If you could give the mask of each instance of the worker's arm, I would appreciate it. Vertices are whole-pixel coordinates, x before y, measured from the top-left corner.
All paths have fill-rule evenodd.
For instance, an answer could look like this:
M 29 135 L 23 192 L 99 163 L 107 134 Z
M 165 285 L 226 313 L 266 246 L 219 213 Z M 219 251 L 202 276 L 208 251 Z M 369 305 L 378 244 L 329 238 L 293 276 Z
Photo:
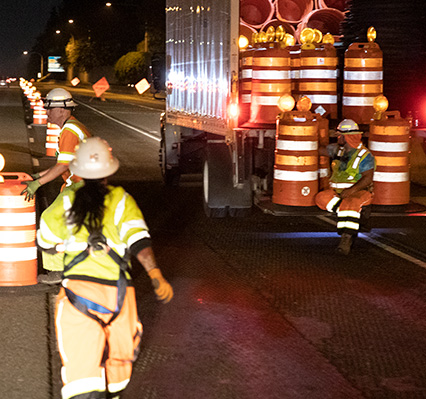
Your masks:
M 319 156 L 325 156 L 330 157 L 330 155 L 328 151 L 327 147 L 323 146 L 320 146 L 318 149 Z
M 22 190 L 21 195 L 25 195 L 25 200 L 31 201 L 30 200 L 34 199 L 36 192 L 40 186 L 49 182 L 53 180 L 63 174 L 68 168 L 68 163 L 56 163 L 53 167 L 47 170 L 44 174 L 37 178 L 37 175 L 32 176 L 35 180 L 22 181 L 21 184 L 25 184 L 26 188 Z
M 367 188 L 371 185 L 373 181 L 374 169 L 370 169 L 362 173 L 362 176 L 360 180 L 351 187 L 343 190 L 340 194 L 340 198 L 344 199 L 357 192 L 363 190 Z
M 56 163 L 54 166 L 43 172 L 40 172 L 40 176 L 38 180 L 41 186 L 52 181 L 67 171 L 69 167 L 69 163 Z
M 139 251 L 136 256 L 138 260 L 142 265 L 148 274 L 151 279 L 158 300 L 162 301 L 164 303 L 168 303 L 173 297 L 173 289 L 169 283 L 164 279 L 160 270 L 157 266 L 152 247 L 146 247 Z

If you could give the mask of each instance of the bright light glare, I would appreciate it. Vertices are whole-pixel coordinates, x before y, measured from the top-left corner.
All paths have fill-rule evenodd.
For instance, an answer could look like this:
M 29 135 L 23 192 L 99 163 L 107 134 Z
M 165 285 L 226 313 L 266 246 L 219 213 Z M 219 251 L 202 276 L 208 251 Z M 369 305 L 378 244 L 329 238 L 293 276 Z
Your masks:
M 230 103 L 229 108 L 229 113 L 231 118 L 237 118 L 239 113 L 238 103 Z

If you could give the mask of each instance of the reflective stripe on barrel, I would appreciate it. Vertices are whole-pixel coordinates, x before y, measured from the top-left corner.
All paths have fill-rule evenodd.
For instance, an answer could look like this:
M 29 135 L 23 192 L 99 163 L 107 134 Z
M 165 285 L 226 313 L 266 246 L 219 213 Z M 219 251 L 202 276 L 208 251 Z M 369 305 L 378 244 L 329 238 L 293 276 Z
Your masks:
M 375 157 L 376 164 L 376 168 L 373 179 L 374 185 L 374 191 L 373 204 L 380 205 L 401 205 L 409 203 L 410 197 L 409 153 L 409 123 L 401 118 L 398 111 L 385 112 L 382 120 L 372 122 L 370 126 L 369 149 Z
M 312 119 L 312 114 L 294 111 L 286 113 L 286 117 L 279 120 L 276 144 L 276 150 L 274 170 L 273 192 L 272 201 L 277 204 L 295 206 L 314 206 L 314 197 L 318 190 L 318 122 Z

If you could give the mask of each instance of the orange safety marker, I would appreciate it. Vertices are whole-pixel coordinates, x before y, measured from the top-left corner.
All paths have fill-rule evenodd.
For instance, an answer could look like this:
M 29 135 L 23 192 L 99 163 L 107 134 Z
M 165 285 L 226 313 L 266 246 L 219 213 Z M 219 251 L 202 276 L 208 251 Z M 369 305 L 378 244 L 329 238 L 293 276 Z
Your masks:
M 58 149 L 59 136 L 61 131 L 61 128 L 57 125 L 49 122 L 47 123 L 46 136 L 46 142 L 45 146 L 46 150 L 46 156 L 48 156 L 55 157 Z
M 20 286 L 37 284 L 37 251 L 35 243 L 36 233 L 36 223 L 35 200 L 26 201 L 25 196 L 20 194 L 24 186 L 20 183 L 25 180 L 31 180 L 30 176 L 24 173 L 10 173 L 1 173 L 0 186 L 0 286 Z M 1 164 L 4 166 L 4 160 Z
M 45 125 L 47 122 L 47 113 L 42 100 L 38 100 L 35 105 L 33 111 L 33 124 L 36 125 Z

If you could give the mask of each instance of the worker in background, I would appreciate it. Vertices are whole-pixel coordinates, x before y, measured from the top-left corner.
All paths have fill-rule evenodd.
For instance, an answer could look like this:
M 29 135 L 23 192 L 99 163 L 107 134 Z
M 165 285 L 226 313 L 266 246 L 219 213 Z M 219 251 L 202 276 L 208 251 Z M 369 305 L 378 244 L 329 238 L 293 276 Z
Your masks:
M 63 189 L 82 179 L 69 172 L 69 164 L 74 157 L 76 145 L 85 138 L 91 136 L 87 128 L 72 115 L 73 110 L 77 105 L 68 91 L 62 88 L 53 88 L 47 95 L 45 99 L 44 106 L 47 112 L 47 122 L 58 125 L 61 129 L 59 137 L 57 157 L 57 161 L 55 165 L 48 169 L 32 175 L 33 180 L 21 182 L 28 186 L 20 193 L 25 195 L 27 200 L 33 199 L 38 188 L 43 185 L 52 181 L 61 175 L 64 181 Z M 53 256 L 48 254 L 43 254 L 43 268 L 47 270 L 47 274 L 42 274 L 38 276 L 38 282 L 48 284 L 59 284 L 61 280 L 62 256 L 58 255 Z
M 337 126 L 338 142 L 320 148 L 320 155 L 332 158 L 332 173 L 329 183 L 330 188 L 316 194 L 315 201 L 318 207 L 324 210 L 337 213 L 337 231 L 341 238 L 337 251 L 345 255 L 349 254 L 354 240 L 359 230 L 362 207 L 370 205 L 372 201 L 373 176 L 375 168 L 375 161 L 373 156 L 367 148 L 361 143 L 362 135 L 356 122 L 350 119 L 345 119 Z
M 129 255 L 134 255 L 144 268 L 151 279 L 158 300 L 167 303 L 173 298 L 173 289 L 163 277 L 154 257 L 150 235 L 142 214 L 135 201 L 123 188 L 107 185 L 107 177 L 115 173 L 120 164 L 113 155 L 107 142 L 97 137 L 85 139 L 77 148 L 75 158 L 70 164 L 70 171 L 84 180 L 63 191 L 41 217 L 40 228 L 37 233 L 38 247 L 48 251 L 62 250 L 65 254 L 62 286 L 57 298 L 55 322 L 59 349 L 62 361 L 62 399 L 81 398 L 118 398 L 129 382 L 143 327 L 138 320 L 134 290 L 128 270 L 130 266 Z

